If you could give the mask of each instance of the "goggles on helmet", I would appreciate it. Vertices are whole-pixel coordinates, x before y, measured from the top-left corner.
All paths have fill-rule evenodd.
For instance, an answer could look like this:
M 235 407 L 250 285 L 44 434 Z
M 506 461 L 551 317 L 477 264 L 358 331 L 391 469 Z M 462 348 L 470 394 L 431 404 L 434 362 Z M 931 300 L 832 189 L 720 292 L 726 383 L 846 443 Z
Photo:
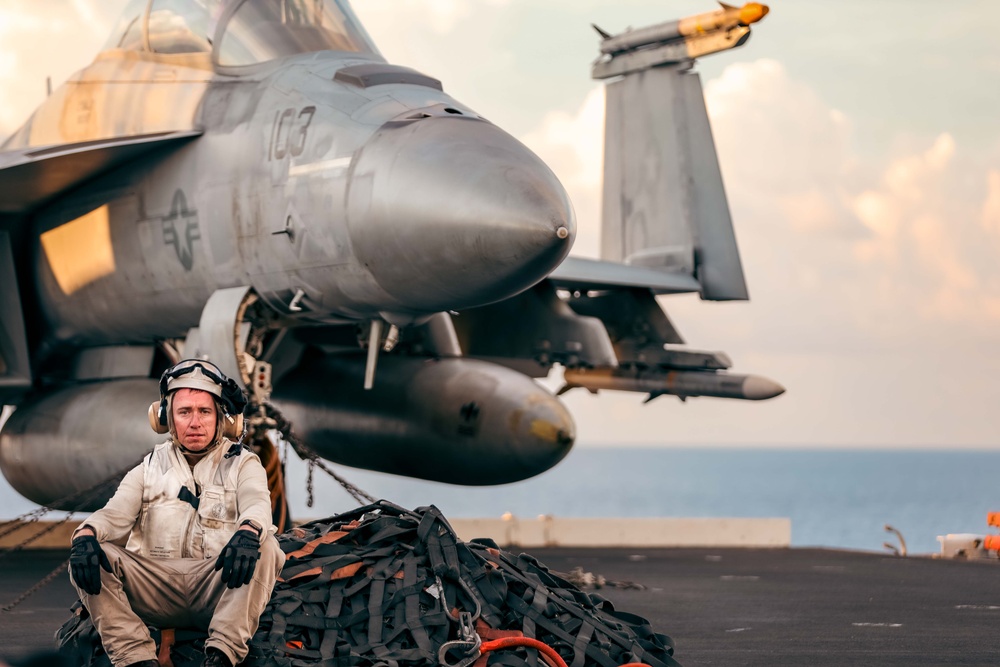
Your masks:
M 168 394 L 183 388 L 205 391 L 213 395 L 226 412 L 231 415 L 241 415 L 248 401 L 242 389 L 233 379 L 226 377 L 218 366 L 205 360 L 189 359 L 180 362 L 165 371 L 161 376 L 159 386 L 161 400 L 165 401 Z

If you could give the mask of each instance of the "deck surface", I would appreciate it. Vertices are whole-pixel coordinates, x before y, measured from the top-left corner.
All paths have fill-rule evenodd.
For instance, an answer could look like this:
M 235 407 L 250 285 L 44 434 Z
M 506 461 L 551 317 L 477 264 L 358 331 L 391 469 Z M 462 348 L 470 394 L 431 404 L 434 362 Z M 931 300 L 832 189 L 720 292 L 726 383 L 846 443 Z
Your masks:
M 899 559 L 876 554 L 814 549 L 562 549 L 534 549 L 530 552 L 555 571 L 566 572 L 578 567 L 613 581 L 631 581 L 647 587 L 641 591 L 604 587 L 600 592 L 619 608 L 648 618 L 656 630 L 674 637 L 677 660 L 686 667 L 705 665 L 840 665 L 1000 665 L 1000 562 L 945 561 L 922 558 Z M 65 574 L 9 613 L 0 614 L 0 657 L 16 658 L 34 650 L 51 648 L 54 631 L 62 624 L 75 597 Z M 8 554 L 0 559 L 0 606 L 5 605 L 68 557 L 65 551 L 36 551 Z

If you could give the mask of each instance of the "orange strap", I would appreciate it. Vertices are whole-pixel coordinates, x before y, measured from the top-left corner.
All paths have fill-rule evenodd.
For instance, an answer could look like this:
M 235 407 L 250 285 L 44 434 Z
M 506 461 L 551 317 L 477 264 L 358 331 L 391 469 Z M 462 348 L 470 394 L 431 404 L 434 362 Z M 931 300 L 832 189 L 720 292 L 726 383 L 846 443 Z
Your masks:
M 537 650 L 546 663 L 553 667 L 567 667 L 566 663 L 556 651 L 546 644 L 538 640 L 525 637 L 508 637 L 485 642 L 481 645 L 480 650 L 483 654 L 496 650 L 500 650 L 521 647 L 533 648 Z
M 524 637 L 523 633 L 518 630 L 498 630 L 487 625 L 483 619 L 481 618 L 476 620 L 476 625 L 475 629 L 477 633 L 483 641 L 514 637 Z
M 272 518 L 279 534 L 285 532 L 288 528 L 289 518 L 287 512 L 287 503 L 283 470 L 279 454 L 270 436 L 266 436 L 261 439 L 258 455 L 265 470 L 271 500 Z
M 485 654 L 492 651 L 511 648 L 524 647 L 536 649 L 550 667 L 568 667 L 558 652 L 546 644 L 538 640 L 521 636 L 523 637 L 508 637 L 484 642 L 480 648 L 481 653 Z M 643 663 L 628 663 L 620 667 L 651 667 Z
M 161 639 L 160 648 L 157 659 L 161 667 L 174 667 L 170 655 L 170 650 L 175 641 L 175 629 L 163 629 L 161 632 Z

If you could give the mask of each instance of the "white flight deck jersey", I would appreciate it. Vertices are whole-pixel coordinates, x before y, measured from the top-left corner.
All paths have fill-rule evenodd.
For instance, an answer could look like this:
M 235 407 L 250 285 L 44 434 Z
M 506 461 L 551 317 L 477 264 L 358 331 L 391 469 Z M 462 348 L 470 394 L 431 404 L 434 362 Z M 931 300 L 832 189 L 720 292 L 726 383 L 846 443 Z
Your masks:
M 147 557 L 209 559 L 219 555 L 242 522 L 248 519 L 265 528 L 260 539 L 275 531 L 271 523 L 271 507 L 265 472 L 257 455 L 224 439 L 217 447 L 191 468 L 180 450 L 170 442 L 160 444 L 135 468 L 128 473 L 107 505 L 93 514 L 83 524 L 94 528 L 99 541 L 119 541 L 128 536 L 126 549 Z

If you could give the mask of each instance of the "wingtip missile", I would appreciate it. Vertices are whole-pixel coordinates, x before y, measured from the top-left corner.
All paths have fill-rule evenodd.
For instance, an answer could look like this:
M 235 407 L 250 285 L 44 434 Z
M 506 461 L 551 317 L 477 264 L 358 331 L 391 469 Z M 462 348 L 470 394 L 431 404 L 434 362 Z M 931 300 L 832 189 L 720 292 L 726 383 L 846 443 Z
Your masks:
M 626 60 L 640 58 L 642 68 L 666 63 L 692 60 L 701 56 L 733 48 L 746 42 L 750 32 L 750 25 L 761 21 L 770 11 L 767 5 L 756 2 L 749 2 L 740 7 L 722 3 L 720 9 L 645 28 L 626 31 L 616 35 L 611 35 L 595 26 L 602 38 L 600 49 L 604 59 L 595 64 L 595 78 L 605 78 L 622 74 L 629 70 L 629 65 L 623 64 L 617 67 L 611 64 L 617 59 Z

